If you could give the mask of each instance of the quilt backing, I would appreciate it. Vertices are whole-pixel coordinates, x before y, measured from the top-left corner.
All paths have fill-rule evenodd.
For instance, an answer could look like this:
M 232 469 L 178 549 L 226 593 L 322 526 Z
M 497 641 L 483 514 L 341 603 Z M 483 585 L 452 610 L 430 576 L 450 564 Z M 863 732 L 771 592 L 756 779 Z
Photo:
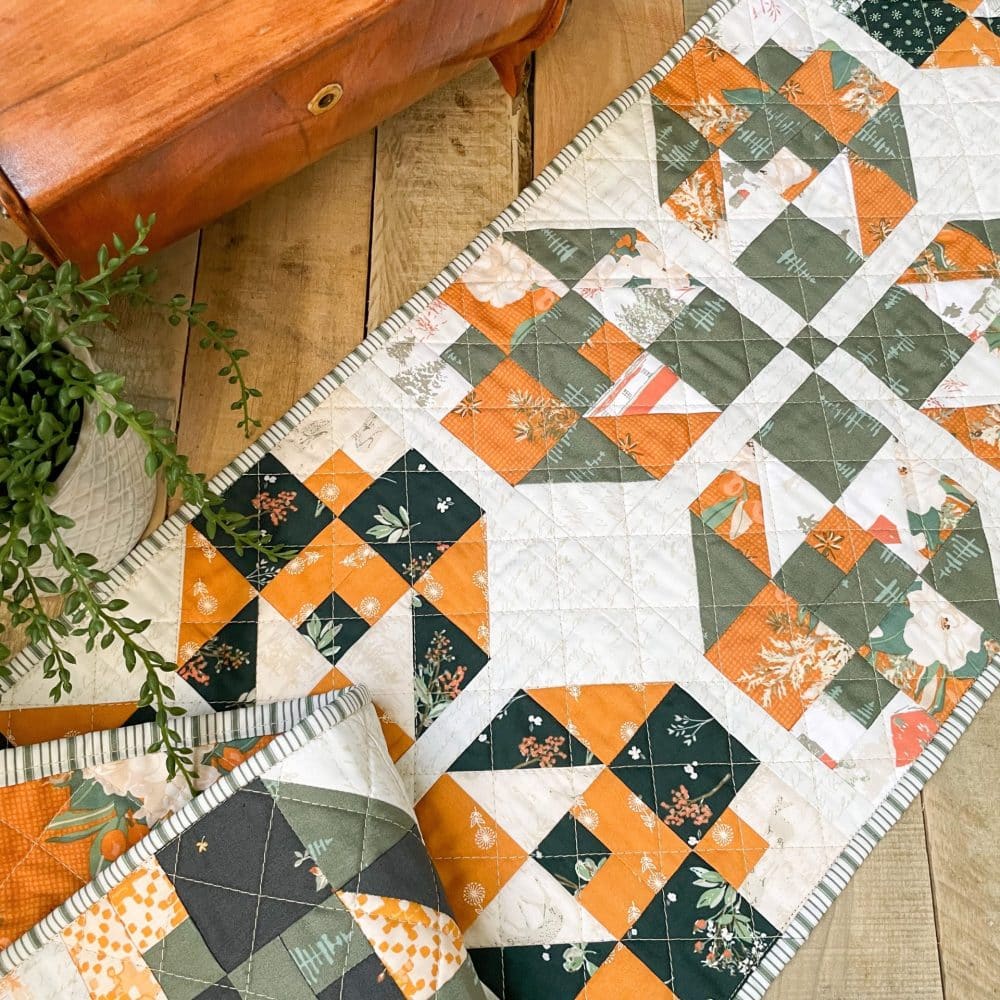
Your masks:
M 218 478 L 229 502 L 290 549 L 278 565 L 207 540 L 189 513 L 171 520 L 116 571 L 114 590 L 152 623 L 148 639 L 178 662 L 177 697 L 195 715 L 363 684 L 371 689 L 390 754 L 422 829 L 453 919 L 485 988 L 505 1000 L 643 995 L 680 1000 L 760 996 L 872 847 L 920 789 L 1000 678 L 996 559 L 1000 513 L 1000 7 L 992 0 L 722 0 L 655 69 L 598 117 L 468 249 Z M 35 740 L 148 721 L 134 703 L 139 684 L 110 653 L 80 653 L 72 700 L 55 709 L 30 651 L 0 705 L 6 739 L 30 759 Z
M 167 818 L 125 853 L 114 852 L 113 829 L 98 834 L 97 853 L 107 862 L 100 874 L 0 957 L 0 995 L 4 1000 L 193 998 L 220 1000 L 341 1000 L 346 997 L 471 1000 L 484 995 L 415 824 L 408 797 L 386 753 L 376 715 L 365 690 L 354 688 L 318 707 L 289 732 L 240 752 L 244 759 L 191 803 L 174 802 Z M 100 808 L 99 795 L 134 799 L 136 816 L 157 820 L 156 788 L 170 785 L 148 779 L 164 765 L 153 755 L 130 756 L 117 744 L 85 769 L 9 787 L 8 812 L 15 823 L 45 810 L 45 790 L 72 785 L 71 818 L 64 808 L 32 841 L 41 858 L 12 872 L 22 900 L 30 899 L 39 873 L 55 877 L 68 860 L 55 855 L 70 840 L 60 832 L 83 825 L 82 811 Z M 213 746 L 205 756 L 209 768 L 234 760 L 234 739 Z M 259 714 L 226 720 L 230 727 L 270 728 Z

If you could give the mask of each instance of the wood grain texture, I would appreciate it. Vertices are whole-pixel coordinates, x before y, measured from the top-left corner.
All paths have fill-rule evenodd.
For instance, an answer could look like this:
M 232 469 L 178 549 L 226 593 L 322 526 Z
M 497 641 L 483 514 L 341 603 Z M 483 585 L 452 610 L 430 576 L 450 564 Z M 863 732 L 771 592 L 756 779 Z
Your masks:
M 998 966 L 996 940 L 1000 925 L 1000 797 L 1000 699 L 996 696 L 985 706 L 922 794 L 932 886 L 935 898 L 944 990 L 946 1000 L 987 1000 L 1000 997 L 1000 970 Z
M 935 927 L 923 827 L 919 809 L 911 808 L 876 848 L 816 928 L 811 937 L 783 971 L 768 994 L 768 1000 L 941 1000 L 943 996 L 936 951 Z
M 526 113 L 526 101 L 512 101 L 489 66 L 485 63 L 378 127 L 368 326 L 372 330 L 452 259 L 457 253 L 517 195 L 520 167 L 518 146 L 519 118 Z
M 196 296 L 209 304 L 209 313 L 239 331 L 240 343 L 252 353 L 246 365 L 248 380 L 264 392 L 254 411 L 266 428 L 360 341 L 364 328 L 373 170 L 374 136 L 370 132 L 341 147 L 330 156 L 210 226 L 203 232 Z M 230 406 L 231 388 L 215 374 L 220 365 L 218 354 L 197 348 L 197 331 L 193 331 L 187 360 L 179 432 L 180 449 L 189 455 L 195 468 L 214 474 L 247 446 Z
M 479 60 L 532 35 L 548 14 L 552 0 L 460 0 L 227 0 L 154 18 L 148 13 L 171 5 L 148 4 L 135 45 L 122 45 L 117 2 L 95 0 L 87 17 L 86 33 L 108 38 L 102 54 L 95 50 L 93 37 L 80 51 L 68 44 L 56 60 L 28 45 L 5 59 L 0 47 L 0 169 L 29 210 L 33 233 L 50 254 L 85 257 L 112 231 L 126 233 L 136 213 L 160 212 L 164 222 L 151 239 L 156 247 L 231 209 L 441 85 Z M 38 22 L 29 7 L 83 28 L 77 5 L 62 0 L 39 7 L 26 0 L 11 0 L 0 22 L 8 49 L 18 50 L 21 31 Z M 318 116 L 307 109 L 313 95 L 331 81 L 343 84 L 343 98 Z M 14 208 L 11 191 L 0 188 L 0 196 Z
M 533 126 L 535 173 L 539 172 L 590 119 L 655 64 L 684 31 L 683 11 L 678 0 L 574 0 L 558 34 L 535 55 Z

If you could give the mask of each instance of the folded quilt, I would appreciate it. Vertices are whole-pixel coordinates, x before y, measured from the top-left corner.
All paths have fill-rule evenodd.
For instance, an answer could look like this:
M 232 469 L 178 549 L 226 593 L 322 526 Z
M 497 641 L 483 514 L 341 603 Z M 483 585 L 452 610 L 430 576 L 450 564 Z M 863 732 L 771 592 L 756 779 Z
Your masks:
M 414 821 L 408 797 L 388 757 L 368 692 L 353 687 L 337 695 L 283 706 L 281 711 L 247 710 L 189 726 L 193 744 L 207 731 L 228 736 L 200 753 L 199 796 L 192 801 L 184 782 L 166 782 L 161 756 L 138 753 L 133 734 L 112 732 L 86 746 L 69 742 L 17 759 L 12 750 L 2 762 L 12 773 L 30 763 L 38 776 L 2 787 L 5 852 L 18 840 L 30 844 L 4 880 L 6 922 L 41 904 L 46 917 L 0 954 L 0 996 L 3 1000 L 193 998 L 264 1000 L 346 1000 L 353 997 L 470 1000 L 484 995 Z M 88 870 L 97 876 L 53 910 L 50 897 Z M 274 731 L 298 716 L 302 721 L 280 736 Z M 68 754 L 77 767 L 61 774 Z
M 504 1000 L 645 995 L 678 1000 L 760 997 L 863 859 L 926 782 L 1000 678 L 996 559 L 1000 493 L 1000 18 L 981 0 L 722 0 L 661 63 L 583 131 L 493 225 L 216 480 L 231 505 L 289 549 L 277 564 L 206 538 L 193 512 L 180 512 L 115 571 L 112 590 L 151 624 L 147 639 L 179 666 L 174 691 L 194 715 L 367 684 L 407 799 L 413 806 L 454 918 L 484 985 Z M 29 756 L 34 740 L 149 721 L 135 703 L 140 682 L 112 654 L 80 650 L 71 700 L 54 709 L 32 650 L 0 703 L 5 738 Z

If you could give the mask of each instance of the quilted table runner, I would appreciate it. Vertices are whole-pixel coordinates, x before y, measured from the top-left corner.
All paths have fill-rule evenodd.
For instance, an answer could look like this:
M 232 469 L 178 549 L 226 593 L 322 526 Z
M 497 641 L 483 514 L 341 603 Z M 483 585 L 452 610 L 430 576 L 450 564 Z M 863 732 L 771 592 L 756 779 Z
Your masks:
M 1000 7 L 995 0 L 722 0 L 655 69 L 594 120 L 459 258 L 341 364 L 216 480 L 230 503 L 290 549 L 280 564 L 207 540 L 190 510 L 169 521 L 115 572 L 113 590 L 152 623 L 147 640 L 179 665 L 174 692 L 193 715 L 367 685 L 391 756 L 424 835 L 453 919 L 486 990 L 504 1000 L 644 997 L 683 1000 L 760 997 L 873 846 L 902 813 L 1000 679 L 996 553 L 1000 537 Z M 81 650 L 71 699 L 53 708 L 33 650 L 0 703 L 3 731 L 24 767 L 45 756 L 29 743 L 149 721 L 136 704 L 139 682 L 110 651 Z M 0 920 L 14 906 L 0 870 Z

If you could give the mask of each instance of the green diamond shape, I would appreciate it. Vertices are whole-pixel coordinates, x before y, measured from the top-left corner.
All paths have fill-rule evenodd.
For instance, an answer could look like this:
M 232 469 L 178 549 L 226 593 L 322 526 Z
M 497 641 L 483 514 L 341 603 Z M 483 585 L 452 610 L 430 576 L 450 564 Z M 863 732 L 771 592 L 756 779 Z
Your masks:
M 374 952 L 371 945 L 348 911 L 340 905 L 335 909 L 328 905 L 324 908 L 311 911 L 282 933 L 281 939 L 299 972 L 314 992 L 319 993 Z M 336 897 L 331 897 L 330 903 L 336 901 Z
M 834 563 L 824 557 L 809 542 L 803 542 L 784 563 L 774 576 L 774 580 L 780 587 L 800 604 L 813 605 L 821 604 L 830 592 L 843 582 L 844 574 Z
M 675 111 L 652 95 L 651 106 L 656 145 L 658 190 L 660 203 L 664 203 L 691 174 L 708 159 L 713 150 L 707 140 L 689 123 Z
M 812 373 L 758 432 L 757 439 L 766 449 L 813 485 L 830 500 L 836 501 L 845 489 L 890 437 L 890 433 L 879 421 L 852 402 L 818 374 Z
M 869 662 L 856 653 L 841 669 L 823 692 L 839 705 L 864 727 L 869 729 L 879 716 L 882 710 L 898 693 L 898 689 L 877 671 Z
M 168 1000 L 193 1000 L 205 990 L 207 984 L 217 983 L 226 974 L 211 953 L 192 920 L 186 919 L 143 954 L 143 959 L 152 971 Z
M 838 346 L 808 325 L 795 336 L 787 347 L 813 368 L 819 367 Z
M 884 618 L 889 608 L 902 600 L 917 575 L 915 570 L 880 543 L 874 540 L 842 580 L 815 609 L 819 617 L 854 647 L 859 647 L 865 644 L 874 629 Z
M 808 126 L 816 124 L 807 114 L 776 95 L 768 95 L 768 99 L 757 106 L 751 115 L 726 141 L 721 148 L 731 158 L 754 171 L 758 171 L 768 163 L 779 150 L 789 145 L 797 134 Z
M 476 386 L 491 373 L 504 359 L 505 353 L 473 326 L 469 326 L 467 330 L 441 354 L 442 359 L 463 376 L 471 385 Z
M 727 301 L 713 292 L 705 290 L 694 299 L 648 348 L 649 352 L 715 405 L 723 408 L 731 403 L 781 350 L 781 346 L 762 329 L 741 314 Z
M 315 1000 L 315 993 L 308 986 L 305 979 L 280 938 L 275 938 L 262 948 L 252 954 L 248 959 L 229 974 L 229 979 L 243 1000 Z
M 288 782 L 273 782 L 265 779 L 265 783 L 283 814 L 333 888 L 338 888 L 396 843 L 413 825 L 413 820 L 398 809 L 386 803 L 354 794 Z
M 896 286 L 888 290 L 843 342 L 841 346 L 877 376 L 899 396 L 916 408 L 924 403 L 972 345 L 968 338 L 959 333 L 936 314 L 919 298 L 903 288 Z
M 767 83 L 776 90 L 802 65 L 801 61 L 770 38 L 757 52 L 747 64 L 747 68 L 751 70 L 756 76 Z
M 737 259 L 736 265 L 748 276 L 754 279 L 807 319 L 813 319 L 843 285 L 858 269 L 864 261 L 841 238 L 808 217 L 794 205 L 789 205 L 778 218 L 771 222 Z

